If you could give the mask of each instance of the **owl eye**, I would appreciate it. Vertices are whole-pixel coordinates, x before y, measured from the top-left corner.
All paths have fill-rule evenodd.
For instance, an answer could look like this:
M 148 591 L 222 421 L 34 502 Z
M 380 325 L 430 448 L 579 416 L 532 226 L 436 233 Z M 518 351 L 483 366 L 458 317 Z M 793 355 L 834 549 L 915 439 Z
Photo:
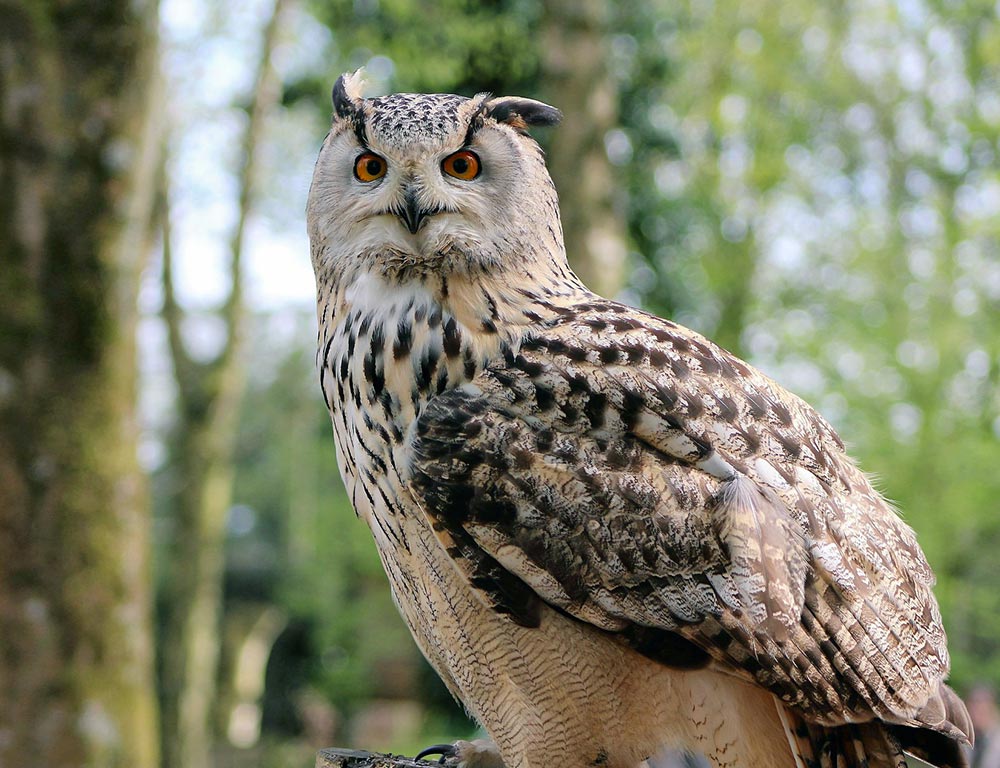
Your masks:
M 442 168 L 443 172 L 455 178 L 463 180 L 471 180 L 476 178 L 479 174 L 481 170 L 480 160 L 474 152 L 467 150 L 462 150 L 451 155 L 444 159 L 442 163 Z
M 354 175 L 358 180 L 366 183 L 375 181 L 385 175 L 387 168 L 386 162 L 383 158 L 369 152 L 359 155 L 355 162 L 354 171 Z

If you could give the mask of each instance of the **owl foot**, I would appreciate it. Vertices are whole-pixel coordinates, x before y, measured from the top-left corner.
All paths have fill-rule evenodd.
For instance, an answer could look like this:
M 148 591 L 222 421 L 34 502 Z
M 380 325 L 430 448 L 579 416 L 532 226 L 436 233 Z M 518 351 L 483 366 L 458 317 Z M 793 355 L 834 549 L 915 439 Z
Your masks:
M 441 755 L 437 763 L 452 768 L 505 768 L 501 757 L 493 741 L 485 739 L 478 739 L 471 741 L 459 740 L 451 744 L 439 744 L 433 745 L 423 750 L 414 759 L 418 761 L 429 755 Z

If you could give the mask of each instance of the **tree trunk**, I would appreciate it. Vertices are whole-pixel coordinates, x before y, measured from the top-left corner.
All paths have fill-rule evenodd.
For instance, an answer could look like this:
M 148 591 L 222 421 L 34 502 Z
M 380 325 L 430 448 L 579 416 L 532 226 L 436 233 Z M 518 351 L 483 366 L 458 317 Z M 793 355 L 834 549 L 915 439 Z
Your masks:
M 617 185 L 614 171 L 605 148 L 605 135 L 618 125 L 618 92 L 606 66 L 606 41 L 609 9 L 605 0 L 545 0 L 541 78 L 551 96 L 550 101 L 564 112 L 564 120 L 556 132 L 548 149 L 548 164 L 559 192 L 566 246 L 571 265 L 588 287 L 611 298 L 622 289 L 626 277 L 627 242 L 623 213 L 615 210 Z
M 151 207 L 159 140 L 155 2 L 104 1 L 67 4 L 37 3 L 0 7 L 0 579 L 0 765 L 119 766 L 154 768 L 159 758 L 153 685 L 146 485 L 136 461 L 136 300 Z
M 280 84 L 270 59 L 278 40 L 279 22 L 287 0 L 275 0 L 273 12 L 264 32 L 257 78 L 243 145 L 243 163 L 239 180 L 238 219 L 230 241 L 230 292 L 218 314 L 228 335 L 219 357 L 205 364 L 191 358 L 182 337 L 183 312 L 175 298 L 173 286 L 168 193 L 164 193 L 163 232 L 164 304 L 163 309 L 178 388 L 179 412 L 171 454 L 178 492 L 173 502 L 172 538 L 166 572 L 166 625 L 161 669 L 163 718 L 162 728 L 163 765 L 167 768 L 209 768 L 218 686 L 226 514 L 231 503 L 234 472 L 233 453 L 245 383 L 245 366 L 242 353 L 245 321 L 242 267 L 244 235 L 252 203 L 257 148 L 266 116 L 279 102 Z

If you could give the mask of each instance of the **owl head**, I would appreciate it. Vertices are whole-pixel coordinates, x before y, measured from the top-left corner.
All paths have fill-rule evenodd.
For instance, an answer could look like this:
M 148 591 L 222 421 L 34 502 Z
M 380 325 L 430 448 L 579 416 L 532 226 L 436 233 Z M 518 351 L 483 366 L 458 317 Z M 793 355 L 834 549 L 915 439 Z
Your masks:
M 318 156 L 307 207 L 307 219 L 316 273 L 376 272 L 396 279 L 445 272 L 473 273 L 505 267 L 529 273 L 538 250 L 562 254 L 562 238 L 556 195 L 539 146 L 527 133 L 530 127 L 556 124 L 561 116 L 557 109 L 530 99 L 481 94 L 471 98 L 447 94 L 402 94 L 362 99 L 359 73 L 340 76 L 333 89 L 333 124 Z

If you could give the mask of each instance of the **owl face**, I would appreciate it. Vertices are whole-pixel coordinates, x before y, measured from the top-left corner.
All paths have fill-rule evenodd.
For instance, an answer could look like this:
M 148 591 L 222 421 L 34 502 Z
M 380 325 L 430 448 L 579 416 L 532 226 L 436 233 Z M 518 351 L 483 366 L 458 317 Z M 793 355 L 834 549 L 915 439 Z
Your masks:
M 525 99 L 491 99 L 484 94 L 470 99 L 453 95 L 400 94 L 367 100 L 356 96 L 356 78 L 341 77 L 334 89 L 335 120 L 317 161 L 307 212 L 317 269 L 355 267 L 383 272 L 474 271 L 491 267 L 522 250 L 540 224 L 540 214 L 554 210 L 555 195 L 538 146 L 524 131 L 529 124 L 555 123 L 559 113 L 551 107 Z

